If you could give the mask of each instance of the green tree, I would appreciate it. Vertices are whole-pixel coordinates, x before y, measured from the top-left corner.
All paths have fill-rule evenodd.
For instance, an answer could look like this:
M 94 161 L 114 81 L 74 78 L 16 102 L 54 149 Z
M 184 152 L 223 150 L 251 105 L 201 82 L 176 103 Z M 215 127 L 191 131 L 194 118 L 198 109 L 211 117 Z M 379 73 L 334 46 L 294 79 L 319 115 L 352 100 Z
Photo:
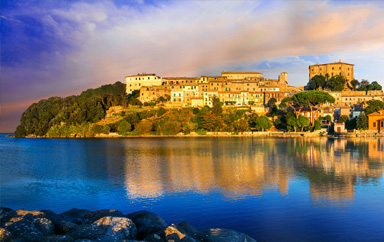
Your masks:
M 260 128 L 263 132 L 266 129 L 268 129 L 272 127 L 272 123 L 271 122 L 268 118 L 269 117 L 263 116 L 259 116 L 256 120 L 256 126 L 255 124 L 256 129 L 260 130 Z
M 382 86 L 377 82 L 375 81 L 371 83 L 370 86 L 370 90 L 382 90 Z
M 351 83 L 353 90 L 356 90 L 357 88 L 360 84 L 361 83 L 357 80 L 355 79 L 351 81 Z
M 256 124 L 256 120 L 258 117 L 258 115 L 257 114 L 253 112 L 248 118 L 249 127 L 254 128 L 255 128 Z
M 275 98 L 271 98 L 271 100 L 270 98 L 267 104 L 268 107 L 272 108 L 276 106 L 276 104 L 277 100 Z
M 220 102 L 219 98 L 215 97 L 213 97 L 212 104 L 213 102 L 212 113 L 213 113 L 217 116 L 221 115 L 223 111 L 221 102 Z
M 296 132 L 297 124 L 297 118 L 293 117 L 289 117 L 287 120 L 287 125 L 288 125 L 294 129 L 294 132 Z
M 118 132 L 121 135 L 126 135 L 130 130 L 131 132 L 131 128 L 132 128 L 130 123 L 129 123 L 125 120 L 124 120 L 119 123 Z
M 235 120 L 234 126 L 237 132 L 243 132 L 247 130 L 248 130 L 249 126 L 248 121 L 244 118 L 242 118 L 240 119 L 236 121 Z
M 347 115 L 343 115 L 339 117 L 338 122 L 339 123 L 346 123 L 349 119 L 349 117 Z
M 321 124 L 319 119 L 317 119 L 316 121 L 315 119 L 314 130 L 321 130 Z
M 369 107 L 366 107 L 365 111 L 366 115 L 376 112 L 380 110 L 383 110 L 384 108 L 384 102 L 379 100 L 371 100 L 367 102 L 368 106 Z
M 324 76 L 320 75 L 316 75 L 310 80 L 309 85 L 312 90 L 316 90 L 321 89 L 325 86 L 326 82 L 326 80 Z
M 336 75 L 336 76 L 331 77 L 328 82 L 328 87 L 333 91 L 341 91 L 343 90 L 345 85 L 347 81 L 345 77 L 340 75 Z
M 370 84 L 368 80 L 363 79 L 360 83 L 359 86 L 358 90 L 360 91 L 364 91 L 368 90 L 368 88 Z
M 367 130 L 368 128 L 368 121 L 367 117 L 365 113 L 361 113 L 358 119 L 357 120 L 357 129 L 362 130 Z
M 297 121 L 296 122 L 298 127 L 302 129 L 301 130 L 302 132 L 304 128 L 310 125 L 310 121 L 307 117 L 301 116 L 297 119 Z
M 330 115 L 326 115 L 324 118 L 326 120 L 330 122 L 331 120 L 332 122 L 332 117 Z
M 153 125 L 151 121 L 144 119 L 140 121 L 135 127 L 135 129 L 139 135 L 147 134 L 151 132 L 152 130 Z
M 357 128 L 357 118 L 352 118 L 354 119 L 347 120 L 345 124 L 346 129 L 349 130 L 353 130 Z
M 286 105 L 290 106 L 294 110 L 296 117 L 297 118 L 298 118 L 301 110 L 305 107 L 309 107 L 311 112 L 311 120 L 313 120 L 313 108 L 319 108 L 320 105 L 327 103 L 333 103 L 335 102 L 335 98 L 330 95 L 329 93 L 321 91 L 312 90 L 312 91 L 299 92 L 290 97 L 284 98 L 281 103 L 280 107 L 285 107 Z M 314 125 L 314 123 L 311 124 Z
M 202 115 L 201 118 L 200 122 L 198 124 L 198 128 L 200 129 L 204 129 L 208 131 L 214 131 L 218 130 L 223 123 L 224 122 L 220 119 L 214 114 L 207 114 L 209 113 Z

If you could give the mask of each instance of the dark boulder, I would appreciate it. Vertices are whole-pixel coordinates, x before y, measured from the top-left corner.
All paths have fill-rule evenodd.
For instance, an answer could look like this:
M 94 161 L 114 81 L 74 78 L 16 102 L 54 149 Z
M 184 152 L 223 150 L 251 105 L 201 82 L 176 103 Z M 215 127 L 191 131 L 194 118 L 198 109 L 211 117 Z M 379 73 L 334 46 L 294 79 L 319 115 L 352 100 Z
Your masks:
M 5 224 L 5 228 L 15 237 L 22 240 L 27 242 L 42 241 L 43 237 L 43 235 L 34 225 L 31 221 L 22 217 L 15 217 L 11 219 Z
M 16 212 L 14 210 L 4 207 L 0 207 L 0 227 L 4 227 L 7 222 L 12 218 L 17 216 Z
M 60 235 L 64 235 L 68 233 L 80 225 L 67 221 L 63 220 L 54 225 L 54 230 L 55 234 Z
M 54 226 L 50 219 L 44 218 L 35 218 L 33 221 L 34 226 L 44 235 L 49 235 L 54 233 Z
M 203 237 L 203 241 L 208 242 L 220 242 L 224 241 L 229 242 L 255 242 L 257 241 L 247 235 L 239 232 L 227 229 L 213 228 L 215 229 L 211 229 L 202 231 Z
M 125 217 L 112 217 L 108 216 L 100 219 L 93 223 L 97 225 L 106 228 L 105 233 L 101 236 L 99 238 L 100 241 L 114 241 L 129 240 L 133 240 L 137 238 L 137 230 L 135 224 L 129 219 Z
M 125 216 L 129 218 L 133 221 L 137 228 L 137 238 L 139 239 L 143 239 L 147 236 L 151 234 L 155 233 L 159 231 L 164 231 L 167 226 L 167 223 L 159 216 L 151 212 L 147 211 L 140 211 L 133 213 L 132 213 Z
M 45 237 L 44 238 L 43 242 L 73 242 L 74 240 L 73 238 L 67 235 L 50 235 Z
M 63 216 L 70 222 L 78 224 L 83 224 L 84 222 L 84 218 L 87 213 L 92 212 L 86 209 L 78 209 L 74 208 L 59 214 Z
M 97 224 L 81 224 L 83 225 L 79 225 L 72 229 L 68 234 L 70 236 L 76 240 L 83 239 L 97 240 L 99 237 L 105 234 L 107 229 L 105 227 L 96 225 Z
M 165 236 L 165 241 L 170 242 L 197 242 L 197 240 L 196 240 L 187 234 L 184 230 L 177 226 L 173 224 L 166 228 L 164 232 Z
M 65 220 L 65 218 L 61 215 L 57 214 L 54 212 L 50 210 L 41 210 L 45 215 L 45 217 L 52 221 L 52 222 L 54 225 L 60 222 Z
M 0 228 L 0 241 L 3 242 L 13 241 L 14 238 L 13 237 L 10 231 L 4 228 Z
M 144 238 L 144 241 L 155 242 L 164 242 L 165 240 L 164 232 L 162 231 L 158 231 L 160 232 L 154 233 L 149 235 Z
M 13 211 L 15 210 L 5 207 L 0 207 L 0 217 L 3 216 L 8 213 Z
M 112 217 L 121 217 L 125 216 L 119 211 L 114 209 L 103 209 L 105 210 L 100 210 L 89 212 L 84 215 L 84 223 L 92 223 L 101 218 L 109 216 Z
M 195 238 L 196 239 L 201 240 L 202 236 L 202 235 L 199 231 L 194 228 L 189 224 L 186 222 L 182 222 L 177 225 L 177 228 L 182 229 L 185 233 L 191 237 Z

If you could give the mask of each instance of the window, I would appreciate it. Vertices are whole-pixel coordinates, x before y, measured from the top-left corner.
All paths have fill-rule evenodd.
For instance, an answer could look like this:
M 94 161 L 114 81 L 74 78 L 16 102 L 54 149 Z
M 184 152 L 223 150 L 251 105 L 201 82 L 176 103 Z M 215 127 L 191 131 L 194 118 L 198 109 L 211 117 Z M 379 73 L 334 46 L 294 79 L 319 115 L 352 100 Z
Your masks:
M 376 123 L 374 121 L 373 126 L 374 127 L 376 127 Z
M 332 70 L 334 70 L 334 67 L 332 67 Z

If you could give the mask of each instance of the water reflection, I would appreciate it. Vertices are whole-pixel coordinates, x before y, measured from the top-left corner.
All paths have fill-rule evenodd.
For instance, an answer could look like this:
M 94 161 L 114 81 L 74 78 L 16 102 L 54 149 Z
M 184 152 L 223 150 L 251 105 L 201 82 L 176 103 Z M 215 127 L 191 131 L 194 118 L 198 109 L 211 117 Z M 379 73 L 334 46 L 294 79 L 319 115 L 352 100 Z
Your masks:
M 211 138 L 197 138 L 193 139 L 146 139 L 128 140 L 120 143 L 125 154 L 124 178 L 126 190 L 129 197 L 134 198 L 156 198 L 168 192 L 177 192 L 192 191 L 198 193 L 205 193 L 217 190 L 226 196 L 238 199 L 247 196 L 253 196 L 262 195 L 265 190 L 277 188 L 282 195 L 287 195 L 289 191 L 289 183 L 297 179 L 302 179 L 308 182 L 312 200 L 318 203 L 333 201 L 337 202 L 352 201 L 355 194 L 355 186 L 360 183 L 370 183 L 381 177 L 383 173 L 383 142 L 378 139 L 363 140 L 359 139 L 328 139 L 324 138 L 312 139 L 260 139 L 238 138 L 219 139 Z

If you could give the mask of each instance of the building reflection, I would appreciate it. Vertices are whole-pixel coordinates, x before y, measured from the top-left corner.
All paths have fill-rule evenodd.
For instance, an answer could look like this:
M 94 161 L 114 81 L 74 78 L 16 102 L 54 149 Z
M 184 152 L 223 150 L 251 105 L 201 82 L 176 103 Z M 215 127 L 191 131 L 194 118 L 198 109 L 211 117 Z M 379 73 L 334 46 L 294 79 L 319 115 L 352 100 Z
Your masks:
M 319 203 L 326 201 L 344 202 L 353 200 L 355 192 L 355 186 L 382 177 L 383 172 L 384 150 L 384 142 L 379 139 L 300 139 L 267 139 L 229 138 L 215 139 L 196 138 L 195 140 L 187 139 L 176 140 L 172 139 L 139 139 L 135 142 L 124 142 L 125 162 L 124 167 L 125 185 L 127 193 L 130 198 L 156 198 L 167 192 L 181 192 L 192 191 L 198 193 L 217 191 L 229 197 L 241 198 L 249 195 L 254 196 L 262 195 L 268 189 L 276 189 L 283 195 L 288 195 L 290 181 L 300 179 L 308 182 L 312 201 Z

